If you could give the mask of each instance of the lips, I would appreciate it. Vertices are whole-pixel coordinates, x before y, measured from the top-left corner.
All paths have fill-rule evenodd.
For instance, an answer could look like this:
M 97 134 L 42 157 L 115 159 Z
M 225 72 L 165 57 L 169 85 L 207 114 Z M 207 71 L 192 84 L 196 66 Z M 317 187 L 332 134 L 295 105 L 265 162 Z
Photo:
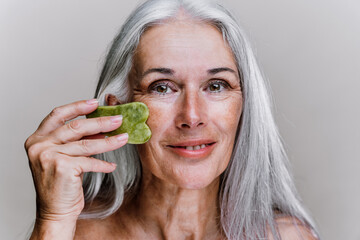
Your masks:
M 203 158 L 209 155 L 212 151 L 216 143 L 215 141 L 211 140 L 190 140 L 192 141 L 188 141 L 167 145 L 165 146 L 174 153 L 182 157 L 189 158 Z
M 192 146 L 193 145 L 178 146 L 168 145 L 169 147 L 176 148 L 183 148 L 187 150 L 197 150 L 202 149 L 212 144 L 213 144 L 215 143 L 210 143 L 208 144 L 204 144 Z

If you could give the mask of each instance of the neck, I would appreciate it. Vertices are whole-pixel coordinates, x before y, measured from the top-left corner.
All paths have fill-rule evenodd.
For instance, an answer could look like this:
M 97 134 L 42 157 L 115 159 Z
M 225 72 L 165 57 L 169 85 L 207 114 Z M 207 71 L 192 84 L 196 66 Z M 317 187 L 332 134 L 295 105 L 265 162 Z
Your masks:
M 146 234 L 158 239 L 218 239 L 221 233 L 219 221 L 220 212 L 218 206 L 219 177 L 208 186 L 202 189 L 194 190 L 184 189 L 172 184 L 166 183 L 151 174 L 143 174 L 140 190 L 136 198 L 127 205 L 128 211 L 137 214 L 132 218 L 136 218 L 141 227 Z

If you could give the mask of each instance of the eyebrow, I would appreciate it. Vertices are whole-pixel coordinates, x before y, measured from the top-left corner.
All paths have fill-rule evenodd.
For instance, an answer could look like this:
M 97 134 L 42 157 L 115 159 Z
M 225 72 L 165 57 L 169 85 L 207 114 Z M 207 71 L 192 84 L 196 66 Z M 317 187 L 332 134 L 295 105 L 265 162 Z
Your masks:
M 174 75 L 174 70 L 173 70 L 169 68 L 152 68 L 150 69 L 149 69 L 143 73 L 141 77 L 143 78 L 145 76 L 150 73 L 156 72 L 169 75 Z
M 216 68 L 210 69 L 206 72 L 208 72 L 208 74 L 214 75 L 220 72 L 230 72 L 236 74 L 236 73 L 233 69 L 225 67 L 219 67 L 221 68 Z
M 158 73 L 170 75 L 174 75 L 175 71 L 169 68 L 152 68 L 147 70 L 142 74 L 141 78 L 142 78 L 148 74 L 156 72 Z M 207 73 L 211 75 L 214 75 L 221 72 L 230 72 L 236 74 L 236 73 L 233 69 L 226 67 L 221 67 L 217 68 L 214 68 L 207 70 Z

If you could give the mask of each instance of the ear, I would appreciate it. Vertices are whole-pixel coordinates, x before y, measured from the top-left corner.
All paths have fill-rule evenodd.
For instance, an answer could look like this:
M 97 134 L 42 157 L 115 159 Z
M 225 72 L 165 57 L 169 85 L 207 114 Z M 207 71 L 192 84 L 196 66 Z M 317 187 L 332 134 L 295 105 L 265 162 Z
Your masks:
M 114 95 L 110 94 L 106 94 L 105 99 L 106 105 L 110 106 L 119 105 L 122 103 L 117 99 L 118 98 Z

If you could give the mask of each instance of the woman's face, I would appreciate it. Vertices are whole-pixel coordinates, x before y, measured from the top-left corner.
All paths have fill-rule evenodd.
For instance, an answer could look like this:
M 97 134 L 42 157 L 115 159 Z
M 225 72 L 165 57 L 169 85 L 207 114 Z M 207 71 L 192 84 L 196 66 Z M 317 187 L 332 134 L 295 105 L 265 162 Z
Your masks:
M 215 28 L 209 25 L 192 22 L 186 21 L 176 21 L 151 28 L 143 34 L 134 58 L 134 65 L 130 77 L 134 84 L 134 95 L 133 100 L 143 102 L 148 106 L 150 113 L 147 123 L 152 131 L 152 137 L 147 143 L 138 146 L 144 174 L 150 173 L 160 179 L 188 189 L 199 189 L 207 186 L 220 176 L 228 165 L 232 151 L 238 123 L 242 112 L 242 95 L 236 63 L 229 47 L 223 40 L 221 33 Z

